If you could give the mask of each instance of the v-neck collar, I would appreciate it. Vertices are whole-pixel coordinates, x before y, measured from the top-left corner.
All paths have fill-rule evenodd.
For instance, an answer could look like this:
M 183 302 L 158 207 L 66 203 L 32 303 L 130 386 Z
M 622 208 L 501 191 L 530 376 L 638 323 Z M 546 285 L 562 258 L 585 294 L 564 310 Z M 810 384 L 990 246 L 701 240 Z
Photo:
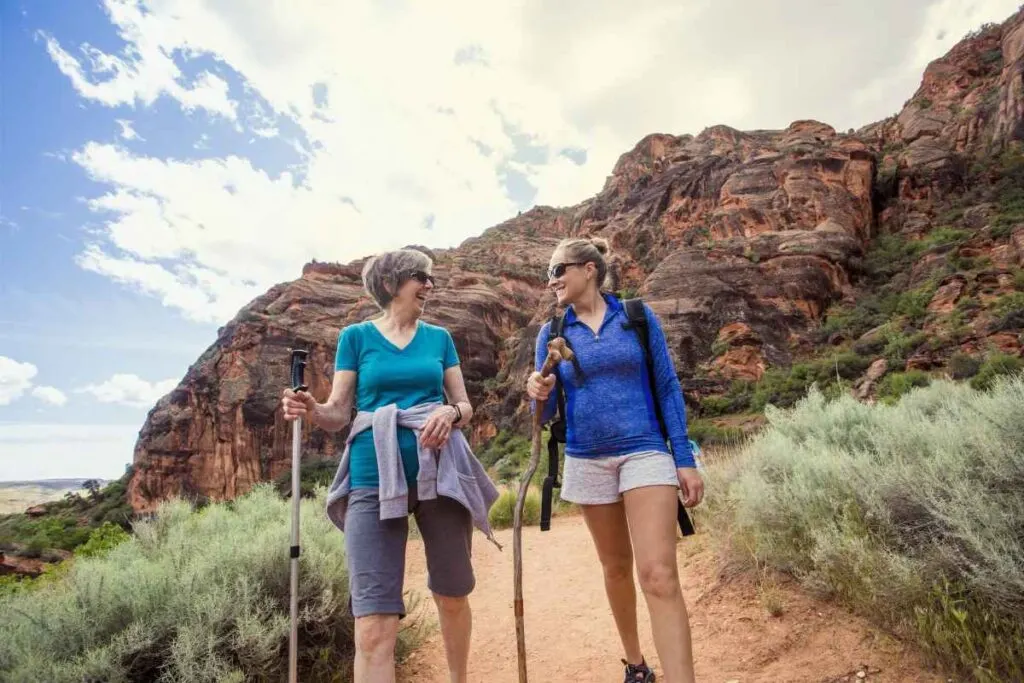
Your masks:
M 601 295 L 606 304 L 606 310 L 603 318 L 595 334 L 600 334 L 603 329 L 606 325 L 618 312 L 624 308 L 622 303 L 617 297 L 601 291 Z M 564 325 L 566 326 L 577 323 L 585 326 L 593 333 L 595 332 L 587 325 L 578 319 L 574 306 L 570 304 L 565 311 L 564 320 Z
M 422 321 L 417 319 L 416 328 L 412 336 L 405 346 L 399 347 L 386 336 L 372 320 L 368 322 L 380 339 L 392 350 L 397 353 L 402 353 L 411 347 L 416 340 L 422 328 Z

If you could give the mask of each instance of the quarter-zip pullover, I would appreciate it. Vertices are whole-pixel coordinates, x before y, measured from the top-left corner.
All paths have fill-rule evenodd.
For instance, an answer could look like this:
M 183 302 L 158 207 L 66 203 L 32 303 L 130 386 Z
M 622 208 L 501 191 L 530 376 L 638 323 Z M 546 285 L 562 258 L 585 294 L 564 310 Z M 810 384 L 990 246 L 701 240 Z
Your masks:
M 611 294 L 601 293 L 608 307 L 597 333 L 578 319 L 571 304 L 565 312 L 563 335 L 576 355 L 582 376 L 570 361 L 562 361 L 555 370 L 556 386 L 543 407 L 542 422 L 549 422 L 555 415 L 558 384 L 564 389 L 567 430 L 565 452 L 567 456 L 588 457 L 619 455 L 648 450 L 668 450 L 669 444 L 677 467 L 696 467 L 688 436 L 685 405 L 660 322 L 645 302 L 643 307 L 647 318 L 657 397 L 652 396 L 641 340 L 637 331 L 623 327 L 629 322 L 622 302 Z M 535 351 L 535 366 L 538 371 L 543 365 L 551 322 L 547 321 L 538 334 Z M 654 400 L 659 400 L 669 443 L 662 436 L 654 406 Z

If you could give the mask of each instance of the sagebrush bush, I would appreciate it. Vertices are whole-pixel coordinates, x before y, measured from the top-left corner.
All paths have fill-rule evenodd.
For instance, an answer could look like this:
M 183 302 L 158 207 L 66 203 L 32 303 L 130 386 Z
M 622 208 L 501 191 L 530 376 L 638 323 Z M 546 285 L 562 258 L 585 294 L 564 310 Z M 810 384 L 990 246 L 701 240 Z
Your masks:
M 512 527 L 514 520 L 514 510 L 518 494 L 518 483 L 516 486 L 502 489 L 498 498 L 489 512 L 489 522 L 494 529 L 500 529 Z M 540 505 L 541 501 L 540 492 L 533 485 L 528 489 L 523 509 L 523 526 L 538 524 L 540 519 Z M 556 492 L 553 497 L 553 503 L 558 499 Z
M 154 518 L 136 522 L 133 536 L 97 556 L 76 558 L 61 581 L 0 599 L 0 680 L 15 682 L 150 681 L 189 683 L 284 679 L 288 665 L 290 502 L 279 497 L 268 483 L 231 502 L 214 504 L 197 511 L 181 500 L 163 504 Z M 321 490 L 314 499 L 302 501 L 299 596 L 300 679 L 312 681 L 347 680 L 352 650 L 352 621 L 347 609 L 348 587 L 341 533 L 325 517 Z M 407 648 L 408 633 L 404 632 L 399 654 Z
M 1024 680 L 1024 376 L 998 379 L 987 393 L 943 379 L 910 391 L 895 405 L 867 405 L 845 395 L 829 402 L 815 389 L 791 411 L 766 410 L 769 426 L 748 445 L 743 456 L 709 472 L 707 501 L 712 524 L 728 542 L 735 555 L 794 574 L 807 586 L 838 599 L 901 634 L 913 634 L 938 660 L 980 681 Z

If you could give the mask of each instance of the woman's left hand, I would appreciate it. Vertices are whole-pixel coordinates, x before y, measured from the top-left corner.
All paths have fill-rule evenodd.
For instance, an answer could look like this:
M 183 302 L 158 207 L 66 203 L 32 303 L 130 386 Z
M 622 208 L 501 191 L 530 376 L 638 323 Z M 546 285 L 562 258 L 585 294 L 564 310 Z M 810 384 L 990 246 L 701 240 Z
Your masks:
M 704 484 L 700 474 L 695 467 L 682 467 L 677 469 L 677 475 L 680 488 L 683 494 L 683 505 L 688 508 L 693 507 L 700 503 L 703 497 L 704 489 Z
M 446 443 L 451 433 L 452 425 L 456 418 L 456 411 L 452 406 L 446 405 L 437 408 L 427 419 L 421 431 L 420 442 L 423 447 L 432 448 L 440 448 Z

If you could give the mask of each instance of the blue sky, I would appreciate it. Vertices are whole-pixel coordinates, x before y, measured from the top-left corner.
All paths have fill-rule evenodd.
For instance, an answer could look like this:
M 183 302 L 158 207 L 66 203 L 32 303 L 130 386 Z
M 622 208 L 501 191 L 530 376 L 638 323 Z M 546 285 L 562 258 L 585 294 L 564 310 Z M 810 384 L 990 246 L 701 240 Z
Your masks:
M 85 476 L 117 477 L 130 461 L 136 435 L 154 401 L 172 387 L 240 307 L 275 283 L 295 278 L 309 259 L 344 261 L 411 242 L 450 247 L 533 204 L 574 204 L 599 191 L 618 157 L 649 132 L 692 133 L 721 122 L 741 128 L 784 127 L 795 119 L 816 118 L 845 131 L 896 112 L 917 87 L 922 69 L 969 30 L 987 21 L 1002 21 L 1018 8 L 1016 0 L 912 0 L 896 5 L 879 0 L 849 8 L 823 8 L 811 1 L 752 6 L 739 1 L 593 0 L 558 5 L 531 0 L 504 2 L 501 10 L 462 0 L 418 5 L 402 1 L 331 3 L 192 0 L 10 0 L 0 4 L 0 145 L 0 480 Z

